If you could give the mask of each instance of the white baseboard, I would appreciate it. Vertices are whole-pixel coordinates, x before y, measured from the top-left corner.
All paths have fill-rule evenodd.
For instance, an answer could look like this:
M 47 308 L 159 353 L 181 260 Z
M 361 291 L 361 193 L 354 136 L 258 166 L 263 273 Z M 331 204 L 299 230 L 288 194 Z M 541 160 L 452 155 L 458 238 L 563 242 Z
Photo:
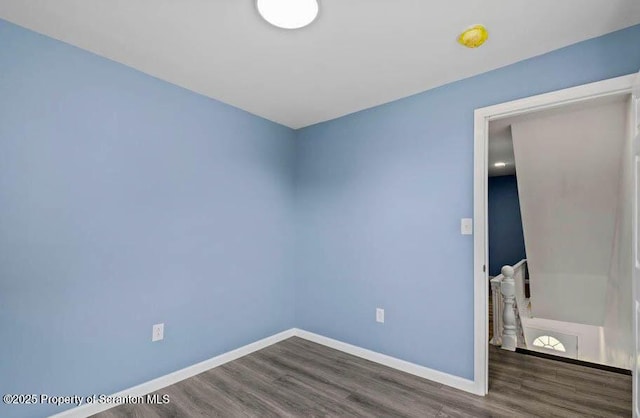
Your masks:
M 290 329 L 274 335 L 225 353 L 204 361 L 158 378 L 124 390 L 113 395 L 115 397 L 139 396 L 151 393 L 196 375 L 219 366 L 289 338 L 295 335 L 295 329 Z M 117 404 L 85 404 L 78 407 L 67 410 L 49 417 L 51 418 L 84 418 L 111 408 Z
M 295 336 L 395 369 L 468 392 L 479 395 L 483 395 L 474 381 L 435 370 L 386 355 L 296 328 L 292 328 L 274 335 L 177 371 L 111 395 L 115 397 L 142 396 L 156 391 L 259 350 L 289 338 Z M 49 418 L 84 418 L 111 408 L 118 404 L 85 404 L 54 415 Z
M 473 380 L 463 378 L 435 370 L 380 353 L 349 344 L 300 329 L 295 329 L 295 336 L 359 357 L 395 369 L 423 378 L 474 394 L 483 396 L 484 395 Z

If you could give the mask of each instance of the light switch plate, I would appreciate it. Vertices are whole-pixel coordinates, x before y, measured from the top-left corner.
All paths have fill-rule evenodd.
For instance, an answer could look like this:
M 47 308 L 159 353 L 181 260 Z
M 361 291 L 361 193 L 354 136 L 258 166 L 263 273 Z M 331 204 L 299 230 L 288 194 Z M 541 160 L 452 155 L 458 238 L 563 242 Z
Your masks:
M 385 317 L 384 309 L 381 308 L 377 308 L 376 311 L 376 322 L 380 323 L 384 323 L 385 320 L 384 315 Z
M 472 235 L 473 233 L 473 219 L 471 218 L 465 218 L 461 219 L 461 234 L 464 235 Z

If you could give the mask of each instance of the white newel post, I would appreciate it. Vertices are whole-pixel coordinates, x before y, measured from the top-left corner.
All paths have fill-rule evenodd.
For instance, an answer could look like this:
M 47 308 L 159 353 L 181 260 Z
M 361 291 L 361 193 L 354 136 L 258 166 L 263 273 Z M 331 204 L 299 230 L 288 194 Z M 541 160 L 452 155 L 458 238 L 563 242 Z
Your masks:
M 503 321 L 503 327 L 502 344 L 501 348 L 506 350 L 515 351 L 517 344 L 515 305 L 515 283 L 513 278 L 514 270 L 511 266 L 505 266 L 500 270 L 505 279 L 502 280 L 501 289 L 504 304 Z
M 504 309 L 501 291 L 501 284 L 502 280 L 500 277 L 494 278 L 490 281 L 492 293 L 493 315 L 493 335 L 489 344 L 501 346 L 502 344 L 502 331 L 503 309 Z

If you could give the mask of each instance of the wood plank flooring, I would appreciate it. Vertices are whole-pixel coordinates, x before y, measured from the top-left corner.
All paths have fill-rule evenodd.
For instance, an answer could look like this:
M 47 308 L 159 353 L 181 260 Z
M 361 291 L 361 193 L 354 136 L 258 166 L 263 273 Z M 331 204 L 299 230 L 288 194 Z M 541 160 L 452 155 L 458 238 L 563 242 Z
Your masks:
M 490 346 L 490 393 L 485 397 L 479 397 L 404 373 L 298 338 L 294 337 L 166 388 L 156 393 L 169 395 L 170 403 L 163 405 L 121 405 L 95 416 L 101 418 L 134 417 L 331 417 L 631 417 L 631 377 L 610 372 L 509 352 Z

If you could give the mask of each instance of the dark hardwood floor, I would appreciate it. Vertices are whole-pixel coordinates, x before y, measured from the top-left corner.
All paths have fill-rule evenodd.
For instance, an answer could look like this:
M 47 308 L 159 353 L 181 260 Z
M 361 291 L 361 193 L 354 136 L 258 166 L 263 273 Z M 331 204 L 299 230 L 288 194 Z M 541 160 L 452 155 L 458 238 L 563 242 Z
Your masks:
M 303 417 L 308 416 L 424 417 L 631 417 L 631 377 L 610 372 L 509 352 L 490 346 L 490 393 L 485 397 L 479 397 L 433 382 L 426 380 L 294 337 L 161 390 L 158 394 L 169 394 L 170 403 L 163 405 L 122 405 L 97 415 L 101 418 L 130 417 Z

